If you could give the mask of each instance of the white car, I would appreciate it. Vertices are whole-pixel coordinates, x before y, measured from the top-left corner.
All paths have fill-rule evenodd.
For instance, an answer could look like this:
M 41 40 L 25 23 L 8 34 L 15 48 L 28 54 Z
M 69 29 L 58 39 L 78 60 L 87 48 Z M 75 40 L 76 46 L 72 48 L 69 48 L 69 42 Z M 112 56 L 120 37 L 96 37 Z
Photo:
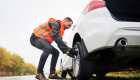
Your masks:
M 78 56 L 75 56 L 75 58 L 71 58 L 68 56 L 64 54 L 63 58 L 61 60 L 61 76 L 66 78 L 66 74 L 68 70 L 72 71 L 73 72 L 73 76 L 79 80 L 83 80 L 83 78 L 86 78 L 86 80 L 90 79 L 93 73 L 94 74 L 99 78 L 104 77 L 106 73 L 113 71 L 123 70 L 131 68 L 140 68 L 140 65 L 138 65 L 140 60 L 140 5 L 140 1 L 132 0 L 104 0 L 106 1 L 100 0 L 93 0 L 87 5 L 75 26 L 73 26 L 73 30 L 70 37 L 68 42 L 67 43 L 68 46 L 73 47 L 78 51 Z

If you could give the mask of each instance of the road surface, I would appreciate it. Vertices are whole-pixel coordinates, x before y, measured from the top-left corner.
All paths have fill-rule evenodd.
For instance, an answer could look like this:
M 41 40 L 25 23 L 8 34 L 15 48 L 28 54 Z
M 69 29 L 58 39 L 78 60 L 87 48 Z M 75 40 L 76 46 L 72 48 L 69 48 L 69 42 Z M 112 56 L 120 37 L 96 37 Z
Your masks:
M 18 76 L 6 77 L 0 77 L 0 80 L 38 80 L 36 79 L 35 79 L 35 75 L 31 76 Z M 62 79 L 65 80 L 72 80 L 70 79 Z M 47 77 L 48 79 L 48 75 L 44 75 Z M 49 80 L 51 80 L 50 78 Z M 54 80 L 53 78 L 52 80 Z

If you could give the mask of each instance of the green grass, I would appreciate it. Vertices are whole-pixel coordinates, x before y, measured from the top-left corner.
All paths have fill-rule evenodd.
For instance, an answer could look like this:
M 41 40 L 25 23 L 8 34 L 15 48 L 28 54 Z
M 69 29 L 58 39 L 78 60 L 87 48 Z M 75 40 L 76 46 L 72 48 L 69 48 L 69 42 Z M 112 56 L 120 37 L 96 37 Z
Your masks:
M 139 77 L 140 79 L 140 73 L 130 74 L 112 74 L 110 73 L 105 76 L 112 77 L 123 77 L 127 78 L 132 77 Z
M 126 71 L 128 72 L 121 72 L 109 73 L 105 75 L 107 76 L 103 79 L 99 79 L 102 80 L 140 80 L 140 73 L 133 71 L 135 72 L 130 72 Z M 95 75 L 91 80 L 99 80 L 97 79 L 96 79 Z

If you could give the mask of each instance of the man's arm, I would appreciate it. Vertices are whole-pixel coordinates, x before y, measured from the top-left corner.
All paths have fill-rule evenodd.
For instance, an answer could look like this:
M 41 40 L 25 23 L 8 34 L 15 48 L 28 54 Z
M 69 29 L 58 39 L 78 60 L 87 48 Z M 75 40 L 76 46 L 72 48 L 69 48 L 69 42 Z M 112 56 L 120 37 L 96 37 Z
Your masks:
M 59 30 L 61 26 L 60 25 L 57 21 L 53 21 L 55 22 L 49 22 L 50 27 L 52 28 L 53 36 L 54 41 L 56 42 L 60 50 L 64 53 L 67 53 L 65 52 L 69 51 L 70 48 L 66 45 L 62 39 L 59 34 Z

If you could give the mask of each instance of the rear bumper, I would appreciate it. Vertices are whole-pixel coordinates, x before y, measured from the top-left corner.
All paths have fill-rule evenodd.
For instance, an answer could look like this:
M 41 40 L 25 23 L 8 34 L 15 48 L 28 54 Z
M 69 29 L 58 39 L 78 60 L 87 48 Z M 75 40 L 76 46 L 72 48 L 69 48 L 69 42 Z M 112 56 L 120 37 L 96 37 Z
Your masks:
M 94 33 L 90 35 L 88 35 L 83 39 L 86 47 L 89 53 L 90 53 L 100 50 L 107 48 L 111 48 L 114 47 L 117 41 L 122 38 L 126 40 L 127 44 L 126 47 L 131 47 L 140 46 L 140 28 L 134 27 L 136 28 L 122 28 L 118 29 L 112 33 L 111 31 L 110 34 L 106 32 L 102 32 L 102 31 L 95 34 Z
M 134 27 L 136 28 L 123 28 L 116 30 L 110 38 L 109 41 L 108 41 L 106 46 L 115 46 L 116 41 L 121 38 L 127 39 L 126 40 L 127 44 L 126 47 L 129 46 L 131 47 L 140 46 L 140 28 L 138 27 Z

